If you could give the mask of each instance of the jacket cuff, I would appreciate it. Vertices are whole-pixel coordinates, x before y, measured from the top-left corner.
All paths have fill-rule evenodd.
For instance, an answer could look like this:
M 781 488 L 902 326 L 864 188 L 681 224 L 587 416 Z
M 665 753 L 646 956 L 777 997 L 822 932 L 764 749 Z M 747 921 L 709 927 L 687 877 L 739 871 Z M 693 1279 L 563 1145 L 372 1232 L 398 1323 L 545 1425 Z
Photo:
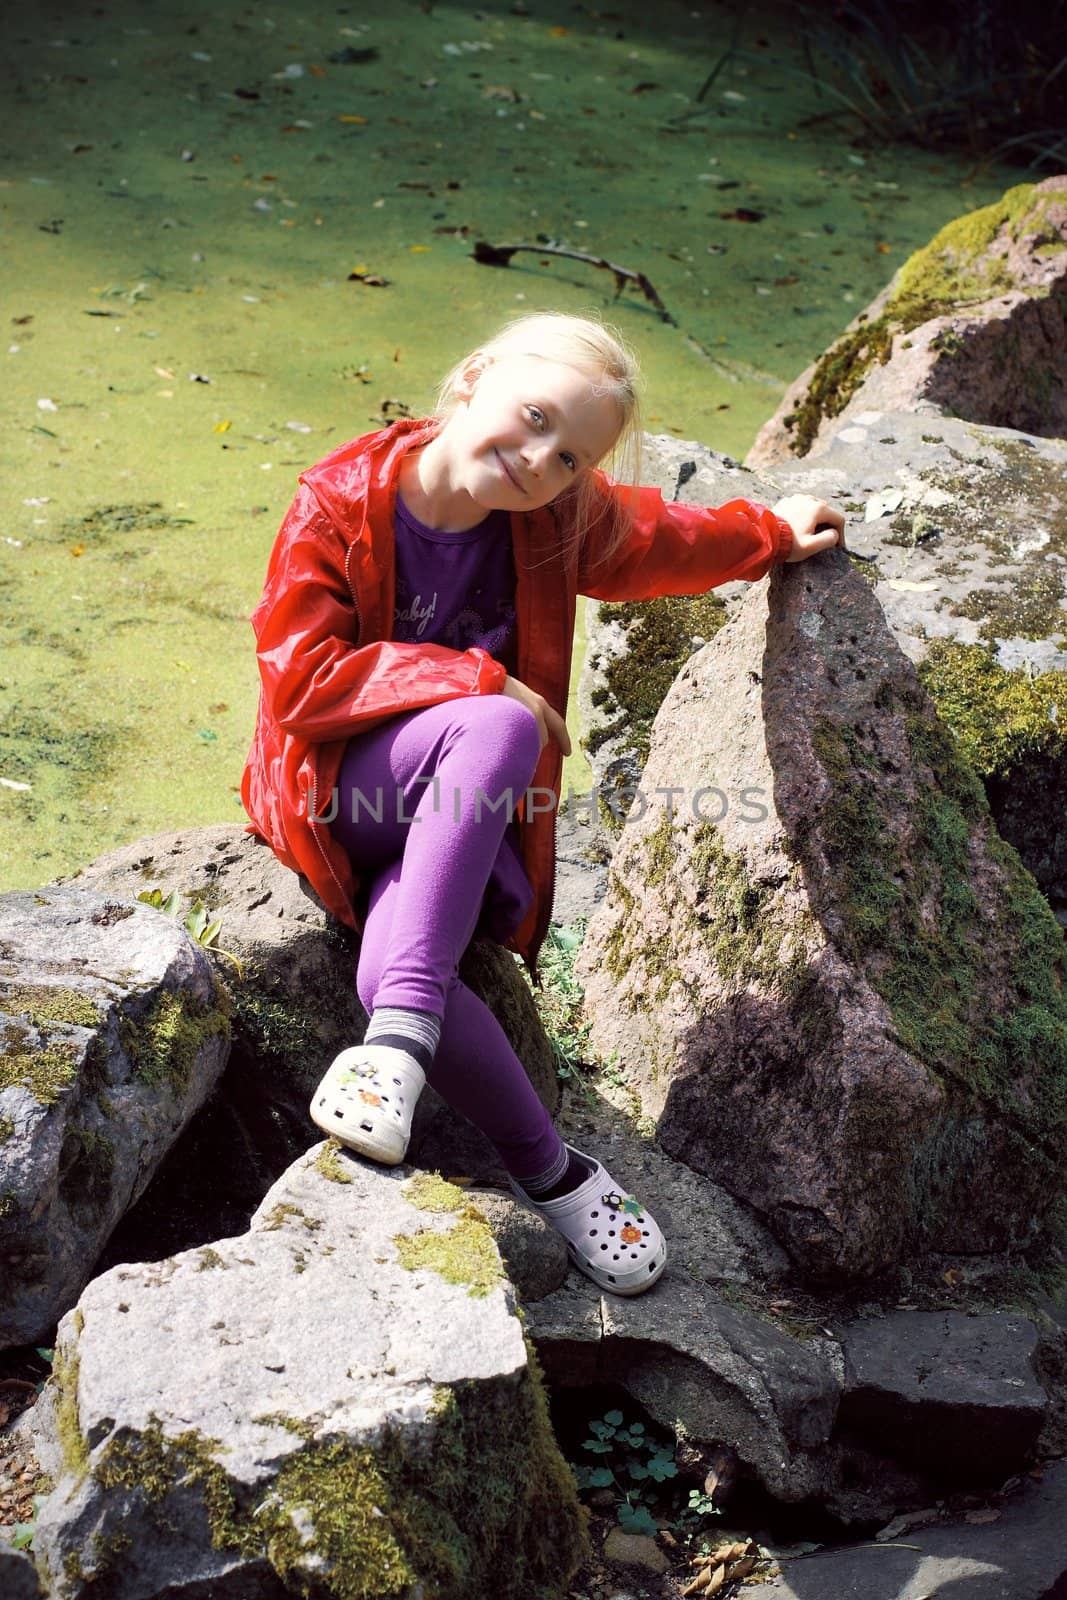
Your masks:
M 478 669 L 474 685 L 471 692 L 477 694 L 494 694 L 502 692 L 507 676 L 507 671 L 503 664 L 490 655 L 480 647 L 470 647 L 467 653 L 478 661 Z
M 793 531 L 790 524 L 780 517 L 775 516 L 774 519 L 777 525 L 778 538 L 777 547 L 773 558 L 773 562 L 780 563 L 787 561 L 793 549 L 794 541 Z

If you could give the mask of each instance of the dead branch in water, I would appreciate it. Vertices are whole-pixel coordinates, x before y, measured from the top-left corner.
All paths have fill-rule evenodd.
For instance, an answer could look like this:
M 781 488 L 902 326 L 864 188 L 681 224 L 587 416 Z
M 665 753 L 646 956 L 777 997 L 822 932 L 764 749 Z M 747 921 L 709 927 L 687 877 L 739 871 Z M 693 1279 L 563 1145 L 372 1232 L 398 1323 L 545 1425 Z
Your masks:
M 665 322 L 677 326 L 676 322 L 663 303 L 658 293 L 645 274 L 610 262 L 604 258 L 550 244 L 523 244 L 494 246 L 484 241 L 477 241 L 472 252 L 474 259 L 482 264 L 498 267 L 506 267 L 515 253 L 523 251 L 544 255 L 553 255 L 575 260 L 611 272 L 615 280 L 617 298 L 628 283 L 635 283 L 647 299 L 653 304 Z

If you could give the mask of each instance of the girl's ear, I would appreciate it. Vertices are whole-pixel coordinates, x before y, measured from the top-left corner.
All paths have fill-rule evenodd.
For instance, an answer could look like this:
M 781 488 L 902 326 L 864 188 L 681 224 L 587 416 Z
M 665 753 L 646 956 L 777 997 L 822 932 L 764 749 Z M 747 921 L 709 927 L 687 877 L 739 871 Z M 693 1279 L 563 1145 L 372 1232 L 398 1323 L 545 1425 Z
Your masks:
M 482 351 L 475 351 L 464 363 L 454 383 L 454 392 L 459 400 L 466 401 L 472 397 L 479 378 L 492 362 L 492 357 Z

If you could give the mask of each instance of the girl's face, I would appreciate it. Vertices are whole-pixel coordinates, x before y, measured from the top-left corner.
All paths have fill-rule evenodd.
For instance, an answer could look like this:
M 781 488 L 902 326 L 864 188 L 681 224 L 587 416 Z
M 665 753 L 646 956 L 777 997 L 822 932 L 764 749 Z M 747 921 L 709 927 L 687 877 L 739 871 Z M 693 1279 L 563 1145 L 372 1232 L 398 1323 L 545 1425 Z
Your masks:
M 534 510 L 551 502 L 609 451 L 619 435 L 621 420 L 619 408 L 613 397 L 599 392 L 589 375 L 555 360 L 525 355 L 506 355 L 493 358 L 473 357 L 457 385 L 459 403 L 439 437 L 448 452 L 454 487 L 463 489 L 485 510 Z

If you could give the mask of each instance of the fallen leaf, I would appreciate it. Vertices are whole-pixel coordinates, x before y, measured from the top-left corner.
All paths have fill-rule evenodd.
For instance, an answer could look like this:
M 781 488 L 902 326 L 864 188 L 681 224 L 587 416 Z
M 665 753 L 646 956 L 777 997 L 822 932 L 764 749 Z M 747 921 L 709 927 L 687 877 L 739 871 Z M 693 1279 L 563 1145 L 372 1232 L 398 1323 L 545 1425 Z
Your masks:
M 882 241 L 878 241 L 876 244 L 876 251 L 881 254 L 886 254 L 891 253 L 891 247 L 886 243 Z
M 322 78 L 327 75 L 325 68 L 317 64 L 309 63 L 308 69 L 311 74 L 317 77 Z
M 74 557 L 80 557 L 84 551 L 84 543 L 79 543 L 70 549 L 70 554 Z
M 362 115 L 352 114 L 340 114 L 337 119 L 343 123 L 348 123 L 365 125 L 368 119 Z
M 215 434 L 222 434 L 226 432 L 231 428 L 232 424 L 231 420 L 223 420 L 215 425 L 214 430 Z
M 748 208 L 740 207 L 732 211 L 719 213 L 721 219 L 746 223 L 756 223 L 764 219 L 765 214 Z
M 992 1523 L 1000 1519 L 1001 1514 L 1000 1510 L 992 1507 L 986 1507 L 964 1513 L 964 1519 L 967 1523 L 976 1525 Z
M 877 494 L 873 495 L 866 501 L 864 515 L 864 522 L 872 522 L 899 509 L 904 499 L 903 491 L 896 489 L 886 489 Z
M 156 365 L 153 369 L 158 376 L 170 380 L 174 380 L 175 376 L 174 372 L 161 366 Z
M 377 274 L 372 273 L 364 269 L 356 269 L 348 275 L 348 280 L 362 283 L 368 286 L 379 287 L 389 286 L 391 281 Z
M 569 31 L 567 27 L 563 26 L 554 26 L 549 29 L 550 36 L 557 37 L 562 37 L 567 35 Z
M 482 98 L 502 100 L 511 103 L 519 103 L 520 95 L 511 86 L 496 84 L 486 85 L 482 92 Z
M 432 247 L 421 245 L 417 245 L 409 247 L 409 253 L 426 253 L 430 251 Z
M 888 587 L 896 591 L 921 593 L 935 590 L 938 586 L 937 580 L 933 580 L 922 582 L 913 581 L 902 579 L 887 579 Z

